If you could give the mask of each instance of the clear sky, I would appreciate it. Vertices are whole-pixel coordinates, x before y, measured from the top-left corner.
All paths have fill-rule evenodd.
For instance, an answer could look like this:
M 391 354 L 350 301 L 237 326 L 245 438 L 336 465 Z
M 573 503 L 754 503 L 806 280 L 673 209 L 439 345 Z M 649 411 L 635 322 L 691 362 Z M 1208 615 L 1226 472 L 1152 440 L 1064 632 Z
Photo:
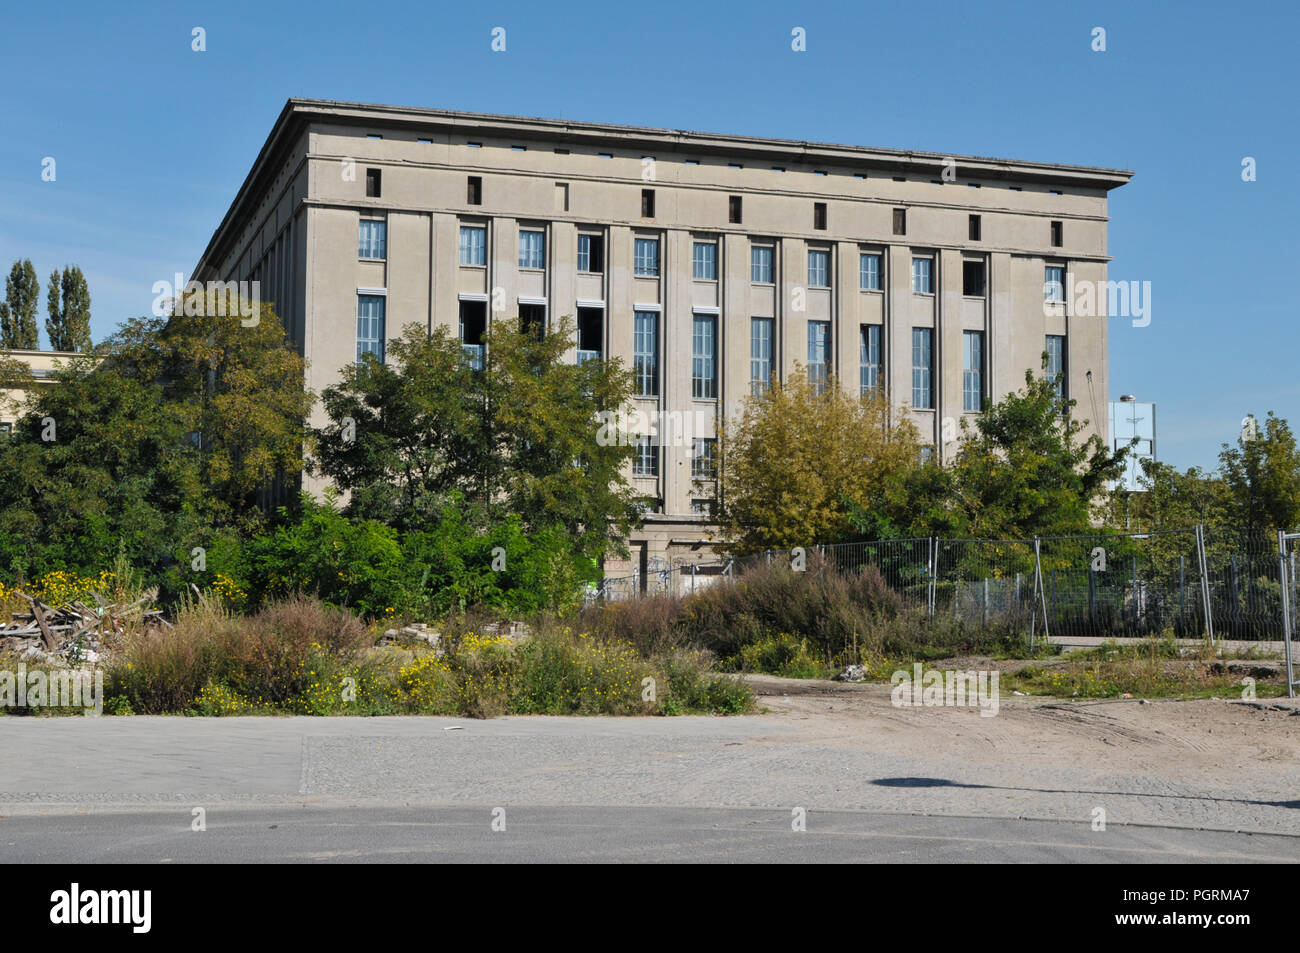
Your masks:
M 1300 6 L 1295 3 L 1013 2 L 800 3 L 728 2 L 367 3 L 314 0 L 310 3 L 9 4 L 0 33 L 3 132 L 0 136 L 0 267 L 29 256 L 41 277 L 41 322 L 48 274 L 71 261 L 87 273 L 97 341 L 126 317 L 149 313 L 153 282 L 191 271 L 289 96 L 297 96 L 564 118 L 1132 169 L 1135 180 L 1110 195 L 1110 278 L 1152 282 L 1151 322 L 1139 329 L 1127 318 L 1110 319 L 1110 400 L 1126 392 L 1158 404 L 1158 457 L 1179 466 L 1215 466 L 1220 443 L 1236 438 L 1243 415 L 1274 410 L 1300 427 L 1300 327 L 1288 287 L 1296 280 Z M 506 52 L 491 51 L 491 30 L 506 28 Z M 1242 181 L 1242 159 L 1256 159 L 1257 181 Z M 206 52 L 191 50 L 193 27 L 206 30 Z M 794 27 L 806 30 L 806 52 L 790 49 Z M 42 181 L 42 159 L 55 158 L 56 181 Z M 1106 52 L 1091 49 L 1096 26 L 1106 29 Z

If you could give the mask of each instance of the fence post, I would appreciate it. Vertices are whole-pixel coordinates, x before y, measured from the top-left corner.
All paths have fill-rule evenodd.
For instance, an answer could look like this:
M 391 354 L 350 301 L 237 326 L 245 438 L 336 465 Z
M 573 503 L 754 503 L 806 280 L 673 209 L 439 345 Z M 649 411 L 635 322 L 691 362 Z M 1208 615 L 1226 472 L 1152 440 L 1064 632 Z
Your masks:
M 1136 555 L 1132 559 L 1133 593 L 1133 617 L 1135 633 L 1140 630 L 1139 617 L 1139 606 L 1138 602 L 1139 598 L 1139 588 Z
M 929 572 L 928 617 L 934 618 L 936 602 L 937 537 L 931 536 L 929 540 Z
M 1050 638 L 1050 632 L 1045 590 L 1041 562 L 1041 539 L 1035 535 L 1034 540 L 1035 562 L 1034 591 L 1035 598 L 1041 603 L 1044 626 L 1044 639 Z M 1035 647 L 1035 635 L 1034 626 L 1031 625 L 1031 649 Z
M 1278 540 L 1280 577 L 1281 610 L 1283 618 L 1283 631 L 1288 697 L 1294 697 L 1294 685 L 1291 648 L 1292 628 L 1290 601 L 1290 583 L 1286 551 L 1286 533 L 1282 530 L 1278 530 Z
M 1203 524 L 1197 524 L 1196 531 L 1196 537 L 1198 566 L 1206 631 L 1210 645 L 1213 646 L 1215 641 L 1211 605 L 1207 563 Z
M 691 565 L 691 594 L 694 595 L 696 590 L 696 586 L 697 564 L 693 563 Z

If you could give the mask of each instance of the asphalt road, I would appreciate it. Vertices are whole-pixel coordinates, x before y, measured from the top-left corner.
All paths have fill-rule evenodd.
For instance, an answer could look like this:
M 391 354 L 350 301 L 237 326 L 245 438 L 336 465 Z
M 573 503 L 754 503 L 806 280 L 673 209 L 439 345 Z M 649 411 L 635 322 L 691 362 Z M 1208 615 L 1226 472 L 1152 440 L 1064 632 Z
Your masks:
M 265 807 L 215 806 L 204 813 L 205 830 L 194 831 L 191 810 L 124 810 L 83 814 L 28 815 L 0 817 L 0 858 L 5 863 L 418 863 L 521 863 L 544 862 L 683 863 L 1133 863 L 1178 862 L 1216 863 L 1295 862 L 1294 837 L 1120 826 L 1094 832 L 1089 824 L 992 818 L 925 817 L 854 812 L 808 812 L 803 832 L 794 830 L 793 812 L 686 808 L 608 807 L 527 808 L 300 806 Z

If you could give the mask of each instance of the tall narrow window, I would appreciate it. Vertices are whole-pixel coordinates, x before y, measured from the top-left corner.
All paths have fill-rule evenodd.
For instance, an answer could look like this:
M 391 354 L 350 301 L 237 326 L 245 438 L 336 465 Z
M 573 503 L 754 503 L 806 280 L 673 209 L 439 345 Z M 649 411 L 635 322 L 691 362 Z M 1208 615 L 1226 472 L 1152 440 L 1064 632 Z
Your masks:
M 861 253 L 860 258 L 860 290 L 881 290 L 880 274 L 881 270 L 881 255 L 876 253 Z
M 386 254 L 386 220 L 361 219 L 359 227 L 359 246 L 358 257 L 365 259 L 384 259 Z
M 484 266 L 486 261 L 485 252 L 485 246 L 486 228 L 478 226 L 460 226 L 460 255 L 459 260 L 461 265 Z
M 985 263 L 980 260 L 963 260 L 963 294 L 966 296 L 985 297 Z
M 772 339 L 774 320 L 770 318 L 751 318 L 751 395 L 758 396 L 767 393 L 770 388 L 772 375 L 773 347 Z
M 1055 383 L 1057 395 L 1063 401 L 1068 398 L 1067 377 L 1067 362 L 1066 339 L 1065 335 L 1046 335 L 1045 348 L 1047 355 L 1047 362 L 1046 373 L 1047 379 Z
M 600 308 L 588 308 L 578 307 L 577 312 L 577 363 L 580 365 L 592 360 L 601 360 L 603 353 L 604 311 Z
M 742 197 L 738 195 L 729 196 L 728 206 L 729 222 L 733 224 L 738 224 L 742 223 Z
M 360 362 L 364 354 L 372 354 L 382 363 L 385 358 L 385 297 L 380 295 L 358 295 L 356 360 Z
M 912 261 L 912 289 L 914 293 L 926 294 L 933 293 L 933 259 L 926 257 L 914 257 Z
M 933 409 L 933 391 L 932 387 L 933 365 L 933 330 L 929 328 L 912 328 L 912 407 L 919 409 Z
M 860 326 L 860 393 L 864 395 L 879 389 L 881 385 L 881 344 L 882 326 L 873 324 Z
M 808 376 L 814 393 L 819 395 L 824 392 L 829 369 L 830 345 L 830 323 L 825 321 L 808 321 Z
M 772 246 L 754 245 L 751 249 L 751 282 L 756 283 L 773 283 L 773 256 L 774 250 Z
M 717 472 L 717 438 L 693 438 L 691 455 L 692 478 L 699 480 L 710 480 L 716 478 Z
M 895 208 L 892 215 L 893 221 L 893 234 L 898 235 L 906 235 L 906 209 Z
M 825 230 L 827 227 L 827 204 L 819 201 L 814 204 L 814 230 Z
M 382 171 L 376 168 L 367 168 L 366 173 L 366 193 L 367 197 L 381 197 Z
M 977 241 L 981 240 L 981 233 L 982 229 L 981 216 L 977 214 L 971 214 L 968 218 L 968 239 L 972 241 Z
M 483 370 L 485 352 L 484 339 L 487 323 L 487 303 L 483 301 L 460 301 L 460 325 L 459 332 L 465 359 L 474 370 Z
M 632 438 L 633 454 L 633 477 L 654 477 L 658 476 L 659 445 L 650 435 L 637 435 Z
M 717 280 L 717 244 L 712 242 L 694 242 L 693 247 L 693 278 L 699 280 Z
M 655 238 L 635 238 L 634 272 L 638 276 L 658 277 L 659 273 L 659 241 Z
M 641 217 L 646 218 L 655 218 L 655 193 L 653 189 L 642 189 L 641 194 Z
M 651 311 L 636 311 L 634 318 L 634 362 L 633 367 L 636 397 L 653 397 L 658 395 L 658 339 L 657 335 L 658 313 Z
M 593 273 L 603 273 L 603 236 L 590 234 L 579 234 L 578 241 L 577 267 L 580 272 Z
M 808 249 L 808 286 L 821 288 L 830 287 L 829 266 L 829 251 L 825 249 Z
M 538 341 L 542 340 L 545 334 L 545 306 L 541 304 L 519 304 L 519 319 L 521 331 Z
M 1050 231 L 1051 235 L 1051 245 L 1054 247 L 1063 247 L 1063 221 L 1051 221 Z
M 1044 296 L 1046 302 L 1064 303 L 1065 299 L 1064 278 L 1064 266 L 1049 265 L 1045 267 L 1044 288 Z
M 467 204 L 472 205 L 482 205 L 482 176 L 469 176 L 467 180 Z
M 717 399 L 716 356 L 717 352 L 716 339 L 716 316 L 696 313 L 693 317 L 692 356 L 692 394 L 694 398 L 705 399 Z
M 518 267 L 525 269 L 541 269 L 545 267 L 545 232 L 533 230 L 521 230 L 519 234 L 519 250 Z
M 983 370 L 984 364 L 983 331 L 963 331 L 963 411 L 979 411 L 983 409 Z

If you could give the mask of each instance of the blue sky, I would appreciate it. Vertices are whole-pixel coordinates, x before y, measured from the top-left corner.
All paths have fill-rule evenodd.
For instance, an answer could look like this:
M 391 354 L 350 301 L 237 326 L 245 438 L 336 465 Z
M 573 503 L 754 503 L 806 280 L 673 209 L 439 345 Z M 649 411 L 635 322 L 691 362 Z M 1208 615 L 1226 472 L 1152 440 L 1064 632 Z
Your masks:
M 77 262 L 89 277 L 96 340 L 125 318 L 149 312 L 153 282 L 191 270 L 288 97 L 297 96 L 521 114 L 1134 169 L 1135 180 L 1111 195 L 1110 278 L 1152 282 L 1152 321 L 1145 328 L 1110 319 L 1110 399 L 1127 392 L 1158 403 L 1158 456 L 1178 466 L 1214 466 L 1220 443 L 1236 438 L 1243 415 L 1274 410 L 1300 426 L 1300 330 L 1287 288 L 1297 272 L 1297 176 L 1300 12 L 1294 3 L 931 3 L 654 3 L 314 3 L 25 4 L 7 9 L 0 44 L 4 129 L 0 144 L 0 266 L 30 256 L 45 287 L 50 270 Z M 1240 164 L 1247 155 L 1257 160 L 1257 181 L 1242 182 Z M 506 28 L 507 52 L 490 51 L 491 29 Z M 791 29 L 806 29 L 807 52 L 790 50 Z M 191 51 L 191 29 L 206 29 L 207 52 Z M 1106 28 L 1107 52 L 1090 49 L 1095 26 Z M 45 156 L 57 160 L 57 181 L 40 180 Z

